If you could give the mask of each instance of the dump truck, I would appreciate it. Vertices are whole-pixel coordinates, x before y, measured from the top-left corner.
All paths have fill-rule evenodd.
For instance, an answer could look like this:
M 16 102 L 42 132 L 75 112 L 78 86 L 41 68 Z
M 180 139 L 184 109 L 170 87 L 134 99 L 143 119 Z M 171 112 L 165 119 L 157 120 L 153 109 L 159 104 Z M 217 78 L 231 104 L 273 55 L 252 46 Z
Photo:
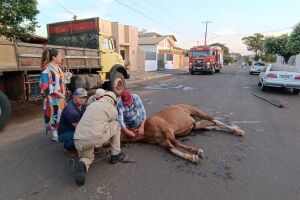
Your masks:
M 88 19 L 47 24 L 48 38 L 48 42 L 45 44 L 29 43 L 17 41 L 12 41 L 6 40 L 0 41 L 0 130 L 4 127 L 11 115 L 11 102 L 22 101 L 36 101 L 41 98 L 39 84 L 41 69 L 41 61 L 42 53 L 45 48 L 51 48 L 58 49 L 63 56 L 65 65 L 62 68 L 66 75 L 66 85 L 70 92 L 74 91 L 76 88 L 81 87 L 86 89 L 92 94 L 98 87 L 104 87 L 114 92 L 118 95 L 125 89 L 125 79 L 129 79 L 129 75 L 124 65 L 124 61 L 121 55 L 115 51 L 116 49 L 114 40 L 111 36 L 101 32 L 99 22 L 99 18 L 92 18 Z

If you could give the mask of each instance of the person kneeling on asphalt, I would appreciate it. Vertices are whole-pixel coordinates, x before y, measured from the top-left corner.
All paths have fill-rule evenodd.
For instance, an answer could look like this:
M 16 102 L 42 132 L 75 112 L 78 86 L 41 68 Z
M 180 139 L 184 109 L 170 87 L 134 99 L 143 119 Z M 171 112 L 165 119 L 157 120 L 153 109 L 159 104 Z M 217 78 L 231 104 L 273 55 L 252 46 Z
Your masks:
M 90 97 L 89 98 L 87 102 L 87 105 L 89 105 L 97 100 L 100 100 L 105 94 L 105 90 L 104 90 L 100 88 L 96 90 L 95 94 Z
M 123 160 L 125 158 L 125 154 L 121 152 L 120 145 L 120 126 L 117 120 L 118 113 L 116 107 L 116 95 L 112 92 L 108 91 L 100 100 L 94 102 L 87 107 L 87 109 L 79 123 L 76 129 L 74 137 L 75 146 L 78 152 L 79 158 L 75 163 L 75 167 L 74 176 L 76 184 L 80 186 L 85 184 L 85 175 L 89 167 L 92 163 L 94 159 L 94 148 L 103 146 L 103 144 L 110 142 L 111 146 L 111 157 L 110 162 L 113 164 Z
M 118 101 L 117 106 L 119 114 L 118 115 L 118 121 L 120 124 L 122 128 L 122 137 L 128 137 L 133 138 L 139 135 L 143 135 L 144 133 L 144 125 L 146 118 L 146 114 L 143 103 L 142 102 L 139 96 L 135 94 L 131 94 L 131 92 L 129 91 L 125 91 L 121 93 L 121 99 Z
M 59 142 L 64 143 L 64 149 L 69 153 L 71 153 L 74 149 L 75 151 L 74 138 L 73 140 L 75 129 L 81 118 L 86 109 L 86 103 L 88 95 L 86 90 L 82 88 L 78 88 L 74 91 L 72 100 L 67 104 L 63 110 L 61 116 L 58 128 L 58 138 Z

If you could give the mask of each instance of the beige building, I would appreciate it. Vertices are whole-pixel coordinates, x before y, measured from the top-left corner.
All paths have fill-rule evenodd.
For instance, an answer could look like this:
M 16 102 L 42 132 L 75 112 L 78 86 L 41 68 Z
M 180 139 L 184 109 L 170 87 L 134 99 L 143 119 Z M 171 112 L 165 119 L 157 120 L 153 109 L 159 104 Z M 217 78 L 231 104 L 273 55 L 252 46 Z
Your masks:
M 161 35 L 157 33 L 152 32 L 150 33 L 139 33 L 138 45 L 140 50 L 142 50 L 144 54 L 144 64 L 139 58 L 139 67 L 143 66 L 146 71 L 153 71 L 163 69 L 174 69 L 184 67 L 189 64 L 187 63 L 182 49 L 176 47 L 176 40 L 175 36 L 171 35 Z
M 99 20 L 99 25 L 100 31 L 106 34 L 112 35 L 116 40 L 116 49 L 118 53 L 120 53 L 125 61 L 125 66 L 129 69 L 135 71 L 137 70 L 138 64 L 138 31 L 137 27 L 135 27 L 128 25 L 123 25 L 117 22 L 112 22 L 100 19 Z

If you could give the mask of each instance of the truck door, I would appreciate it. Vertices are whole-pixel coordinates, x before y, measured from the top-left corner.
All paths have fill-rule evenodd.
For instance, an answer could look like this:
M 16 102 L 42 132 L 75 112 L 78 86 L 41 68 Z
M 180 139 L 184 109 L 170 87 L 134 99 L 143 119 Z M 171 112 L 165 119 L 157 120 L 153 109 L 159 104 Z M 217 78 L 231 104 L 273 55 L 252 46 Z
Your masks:
M 102 72 L 108 72 L 111 70 L 112 66 L 114 66 L 116 62 L 116 55 L 114 51 L 113 41 L 108 37 L 104 36 L 101 35 L 99 45 L 100 43 L 101 60 L 102 68 L 103 66 Z

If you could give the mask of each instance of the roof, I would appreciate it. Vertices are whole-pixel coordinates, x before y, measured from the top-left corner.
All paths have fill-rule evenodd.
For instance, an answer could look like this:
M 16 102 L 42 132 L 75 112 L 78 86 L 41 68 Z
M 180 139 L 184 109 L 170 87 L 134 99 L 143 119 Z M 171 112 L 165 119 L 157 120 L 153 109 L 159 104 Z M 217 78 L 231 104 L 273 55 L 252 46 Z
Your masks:
M 169 37 L 170 36 L 164 36 L 155 38 L 147 37 L 138 38 L 138 44 L 141 45 L 155 45 L 159 43 L 165 39 Z

